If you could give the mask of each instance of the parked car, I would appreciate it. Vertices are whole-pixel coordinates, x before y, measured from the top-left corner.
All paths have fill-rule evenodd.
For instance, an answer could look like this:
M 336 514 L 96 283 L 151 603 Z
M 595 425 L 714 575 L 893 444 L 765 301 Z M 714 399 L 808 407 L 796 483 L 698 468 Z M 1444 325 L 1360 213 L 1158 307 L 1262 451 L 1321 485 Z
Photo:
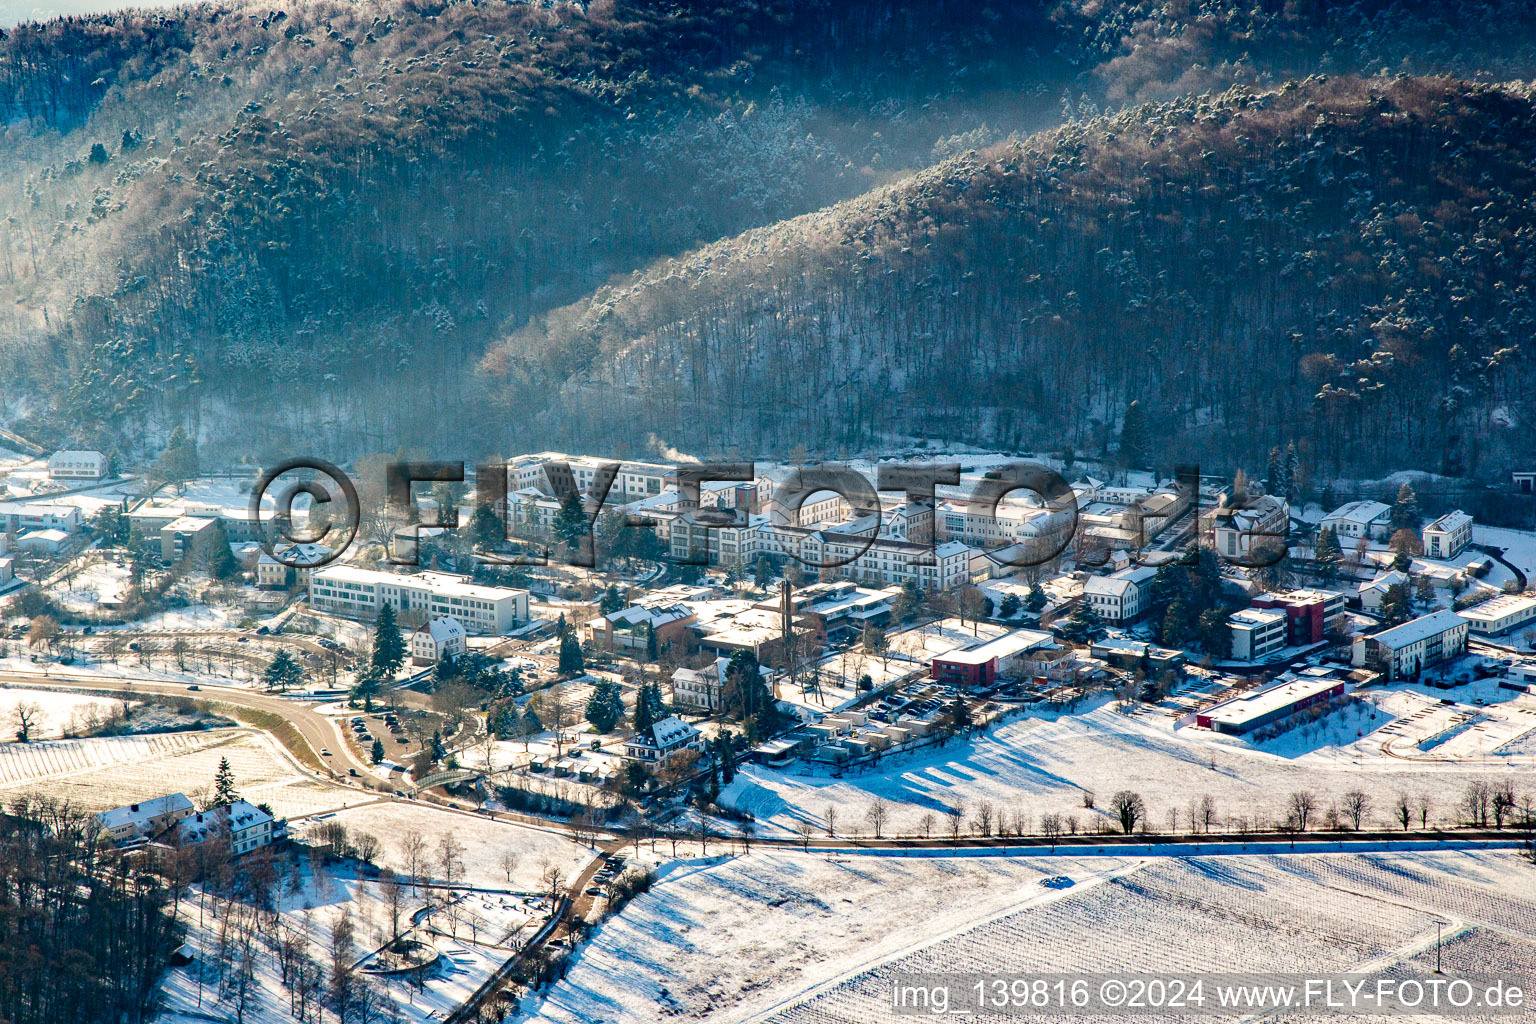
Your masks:
M 200 691 L 201 687 L 197 684 L 191 684 L 186 688 L 190 691 Z

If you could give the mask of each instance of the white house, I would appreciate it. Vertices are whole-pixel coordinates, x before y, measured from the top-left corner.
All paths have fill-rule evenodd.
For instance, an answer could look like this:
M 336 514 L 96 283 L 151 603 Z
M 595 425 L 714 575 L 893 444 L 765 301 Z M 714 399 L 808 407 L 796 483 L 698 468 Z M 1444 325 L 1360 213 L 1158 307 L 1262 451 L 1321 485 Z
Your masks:
M 1289 525 L 1289 505 L 1282 499 L 1268 494 L 1250 498 L 1240 506 L 1220 505 L 1202 516 L 1202 532 L 1210 541 L 1216 554 L 1229 558 L 1243 558 L 1267 544 L 1284 544 Z
M 1454 611 L 1442 609 L 1369 636 L 1357 637 L 1353 644 L 1352 659 L 1355 666 L 1372 665 L 1381 669 L 1389 680 L 1413 675 L 1420 670 L 1461 653 L 1465 648 L 1469 626 L 1467 620 Z
M 1396 585 L 1405 585 L 1409 582 L 1407 575 L 1400 571 L 1390 570 L 1379 575 L 1372 580 L 1359 585 L 1358 592 L 1362 608 L 1374 612 L 1378 611 L 1389 587 Z
M 52 455 L 48 462 L 48 474 L 51 479 L 60 480 L 100 480 L 108 474 L 109 460 L 102 452 L 90 450 L 63 450 Z
M 69 535 L 64 531 L 57 529 L 39 529 L 24 534 L 17 539 L 18 550 L 45 555 L 56 555 L 68 543 Z
M 723 697 L 726 669 L 729 663 L 728 658 L 718 657 L 712 664 L 698 669 L 679 667 L 672 676 L 673 704 L 689 710 L 706 713 L 717 713 L 722 710 L 724 702 Z
M 177 792 L 142 802 L 123 806 L 99 813 L 95 816 L 112 843 L 120 845 L 150 838 L 195 813 L 195 807 L 184 794 Z
M 1319 525 L 1319 530 L 1332 528 L 1337 538 L 1365 538 L 1370 540 L 1387 541 L 1391 533 L 1391 507 L 1379 501 L 1362 500 L 1349 503 L 1339 507 L 1325 517 Z
M 701 750 L 703 746 L 702 736 L 698 730 L 675 716 L 669 716 L 656 722 L 648 729 L 637 733 L 625 742 L 624 749 L 625 755 L 637 760 L 655 763 L 664 762 L 684 750 Z
M 1473 518 L 1459 509 L 1438 518 L 1423 528 L 1422 537 L 1425 557 L 1444 559 L 1453 558 L 1463 550 L 1471 540 Z
M 438 616 L 429 620 L 411 634 L 410 647 L 413 664 L 421 665 L 434 665 L 445 658 L 457 658 L 463 656 L 467 649 L 466 632 L 463 625 L 456 619 L 450 616 Z
M 237 856 L 268 845 L 272 842 L 274 821 L 271 815 L 244 800 L 236 800 L 231 804 L 183 818 L 178 823 L 179 839 L 182 845 L 193 845 L 227 835 L 230 856 Z
M 300 543 L 278 550 L 283 560 L 279 560 L 264 552 L 259 556 L 256 567 L 257 585 L 262 587 L 283 588 L 295 583 L 306 585 L 315 566 L 323 564 L 330 558 L 332 551 L 326 544 Z
M 1107 622 L 1117 623 L 1130 621 L 1138 617 L 1149 605 L 1150 588 L 1157 571 L 1149 567 L 1139 566 L 1125 569 L 1106 577 L 1090 577 L 1084 582 L 1083 600 Z

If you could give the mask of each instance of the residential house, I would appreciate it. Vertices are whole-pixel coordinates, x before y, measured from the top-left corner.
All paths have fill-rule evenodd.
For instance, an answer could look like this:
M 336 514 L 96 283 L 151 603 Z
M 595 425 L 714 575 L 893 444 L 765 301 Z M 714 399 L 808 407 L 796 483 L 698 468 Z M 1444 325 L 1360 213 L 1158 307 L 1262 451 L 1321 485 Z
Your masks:
M 1373 579 L 1358 586 L 1358 596 L 1362 609 L 1378 613 L 1389 588 L 1395 585 L 1408 585 L 1408 576 L 1399 570 L 1390 570 L 1380 574 Z
M 462 623 L 452 616 L 434 616 L 411 633 L 410 648 L 413 665 L 434 665 L 446 658 L 460 658 L 467 652 L 467 633 Z
M 673 704 L 688 711 L 712 714 L 722 712 L 724 705 L 724 687 L 729 659 L 718 656 L 712 663 L 700 668 L 678 668 L 672 677 Z
M 1249 498 L 1237 506 L 1222 504 L 1201 515 L 1201 532 L 1218 555 L 1230 559 L 1244 559 L 1265 546 L 1285 543 L 1289 525 L 1289 506 L 1283 499 L 1268 494 Z
M 1106 577 L 1091 576 L 1084 582 L 1083 600 L 1107 622 L 1118 624 L 1133 621 L 1149 607 L 1151 585 L 1157 571 L 1149 567 L 1137 566 L 1116 572 Z
M 270 814 L 244 800 L 237 800 L 229 805 L 198 813 L 181 819 L 177 825 L 179 843 L 184 846 L 197 845 L 211 840 L 228 842 L 227 851 L 232 858 L 271 844 L 274 838 L 274 819 Z
M 1471 541 L 1473 520 L 1471 516 L 1458 509 L 1438 518 L 1424 527 L 1422 531 L 1424 554 L 1427 558 L 1448 559 L 1456 557 Z
M 107 475 L 109 468 L 109 460 L 102 452 L 90 450 L 61 450 L 51 456 L 48 462 L 48 476 L 55 480 L 81 480 L 90 481 L 99 480 Z
M 258 558 L 256 568 L 257 586 L 282 589 L 295 584 L 307 585 L 314 567 L 326 564 L 332 556 L 332 550 L 324 545 L 309 543 L 292 544 L 277 551 L 282 561 L 264 552 Z
M 194 814 L 196 808 L 184 794 L 178 792 L 140 802 L 115 808 L 96 815 L 106 836 L 116 845 L 136 844 L 159 834 L 181 820 Z
M 649 728 L 636 733 L 624 742 L 624 752 L 626 756 L 649 763 L 664 763 L 685 750 L 702 751 L 704 744 L 699 730 L 675 716 L 669 716 L 656 722 Z

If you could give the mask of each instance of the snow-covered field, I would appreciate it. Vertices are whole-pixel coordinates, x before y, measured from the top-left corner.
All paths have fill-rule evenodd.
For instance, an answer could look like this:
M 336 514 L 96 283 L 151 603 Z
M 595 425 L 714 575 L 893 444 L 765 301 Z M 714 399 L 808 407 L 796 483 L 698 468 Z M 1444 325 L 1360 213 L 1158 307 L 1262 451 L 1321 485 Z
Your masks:
M 568 976 L 532 1005 L 532 1020 L 554 1024 L 638 1024 L 666 1017 L 719 1022 L 756 1021 L 867 1024 L 892 1018 L 889 986 L 896 973 L 972 971 L 1378 971 L 1432 948 L 1440 921 L 1450 942 L 1468 944 L 1467 962 L 1477 964 L 1475 949 L 1496 939 L 1513 969 L 1528 970 L 1536 947 L 1536 901 L 1530 894 L 1535 870 L 1512 853 L 1479 852 L 1126 859 L 836 856 L 774 851 L 726 861 L 678 862 L 665 871 L 661 883 L 600 929 Z
M 451 834 L 464 848 L 464 883 L 493 889 L 537 890 L 545 860 L 557 865 L 569 879 L 592 858 L 593 852 L 559 833 L 447 810 L 416 802 L 389 801 L 357 806 L 326 816 L 324 820 L 341 823 L 351 832 L 369 832 L 380 838 L 382 847 L 377 863 L 404 872 L 406 865 L 398 843 L 408 830 L 417 830 L 428 843 L 429 856 L 436 850 L 440 835 Z M 502 856 L 508 850 L 519 858 L 509 883 L 502 865 Z
M 1498 780 L 1514 770 L 1506 764 L 1444 764 L 1383 729 L 1402 715 L 1437 703 L 1425 694 L 1386 690 L 1374 721 L 1359 709 L 1293 730 L 1261 745 L 1189 728 L 1175 729 L 1168 714 L 1154 710 L 1127 715 L 1108 702 L 1070 714 L 1043 713 L 1008 722 L 978 736 L 885 758 L 872 773 L 838 778 L 799 766 L 783 771 L 748 765 L 722 793 L 722 802 L 753 814 L 766 834 L 791 832 L 800 820 L 822 829 L 827 806 L 837 809 L 839 832 L 869 831 L 863 816 L 877 798 L 891 804 L 886 834 L 917 833 L 926 814 L 935 814 L 935 831 L 947 830 L 947 817 L 963 805 L 970 817 L 983 802 L 1012 817 L 1023 812 L 1033 823 L 1048 811 L 1077 817 L 1080 830 L 1091 831 L 1109 820 L 1109 798 L 1121 788 L 1139 791 L 1149 807 L 1148 827 L 1163 830 L 1176 810 L 1187 830 L 1189 803 L 1208 793 L 1217 800 L 1219 820 L 1283 821 L 1291 793 L 1307 789 L 1317 796 L 1319 813 L 1352 789 L 1364 789 L 1373 799 L 1366 821 L 1386 824 L 1397 793 L 1407 793 L 1416 805 L 1428 798 L 1431 822 L 1454 817 L 1454 807 L 1472 779 Z M 1503 703 L 1478 710 L 1536 726 L 1536 700 L 1502 691 L 1486 680 L 1478 692 L 1501 693 Z M 1097 810 L 1083 807 L 1083 791 L 1094 793 Z M 1383 756 L 1382 743 L 1391 741 L 1395 757 Z M 1475 744 L 1483 740 L 1475 734 L 1459 742 Z
M 349 794 L 314 783 L 266 735 L 235 729 L 135 737 L 110 737 L 0 746 L 0 789 L 22 789 L 60 797 L 87 811 L 101 810 L 179 791 L 198 801 L 210 786 L 221 759 L 228 758 L 240 793 L 254 803 L 269 802 L 279 815 L 310 813 L 340 806 Z
M 88 612 L 97 610 L 103 603 L 112 604 L 121 603 L 130 585 L 130 570 L 125 566 L 102 562 L 94 562 L 65 582 L 52 588 L 51 595 L 64 609 L 76 612 Z
M 17 723 L 14 716 L 19 705 L 34 704 L 39 710 L 39 716 L 32 728 L 32 739 L 60 737 L 72 724 L 81 726 L 92 710 L 105 717 L 117 702 L 107 698 L 42 690 L 0 688 L 0 736 L 5 740 L 14 740 Z M 6 748 L 0 745 L 0 757 Z

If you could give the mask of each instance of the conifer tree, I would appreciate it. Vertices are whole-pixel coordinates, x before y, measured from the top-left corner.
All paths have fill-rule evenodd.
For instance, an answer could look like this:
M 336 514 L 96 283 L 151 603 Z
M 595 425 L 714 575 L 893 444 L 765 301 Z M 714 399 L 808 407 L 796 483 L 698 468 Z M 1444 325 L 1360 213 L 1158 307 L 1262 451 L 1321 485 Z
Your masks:
M 374 641 L 371 663 L 381 680 L 391 680 L 404 662 L 406 651 L 405 644 L 397 623 L 394 609 L 390 603 L 384 602 L 381 606 L 376 622 Z
M 225 757 L 221 759 L 214 778 L 214 792 L 211 806 L 216 808 L 229 806 L 240 798 L 235 786 L 234 775 L 228 759 Z
M 1151 456 L 1151 441 L 1148 423 L 1144 412 L 1138 401 L 1132 401 L 1127 408 L 1122 423 L 1120 437 L 1120 456 L 1123 463 L 1130 468 L 1145 468 L 1149 465 Z

